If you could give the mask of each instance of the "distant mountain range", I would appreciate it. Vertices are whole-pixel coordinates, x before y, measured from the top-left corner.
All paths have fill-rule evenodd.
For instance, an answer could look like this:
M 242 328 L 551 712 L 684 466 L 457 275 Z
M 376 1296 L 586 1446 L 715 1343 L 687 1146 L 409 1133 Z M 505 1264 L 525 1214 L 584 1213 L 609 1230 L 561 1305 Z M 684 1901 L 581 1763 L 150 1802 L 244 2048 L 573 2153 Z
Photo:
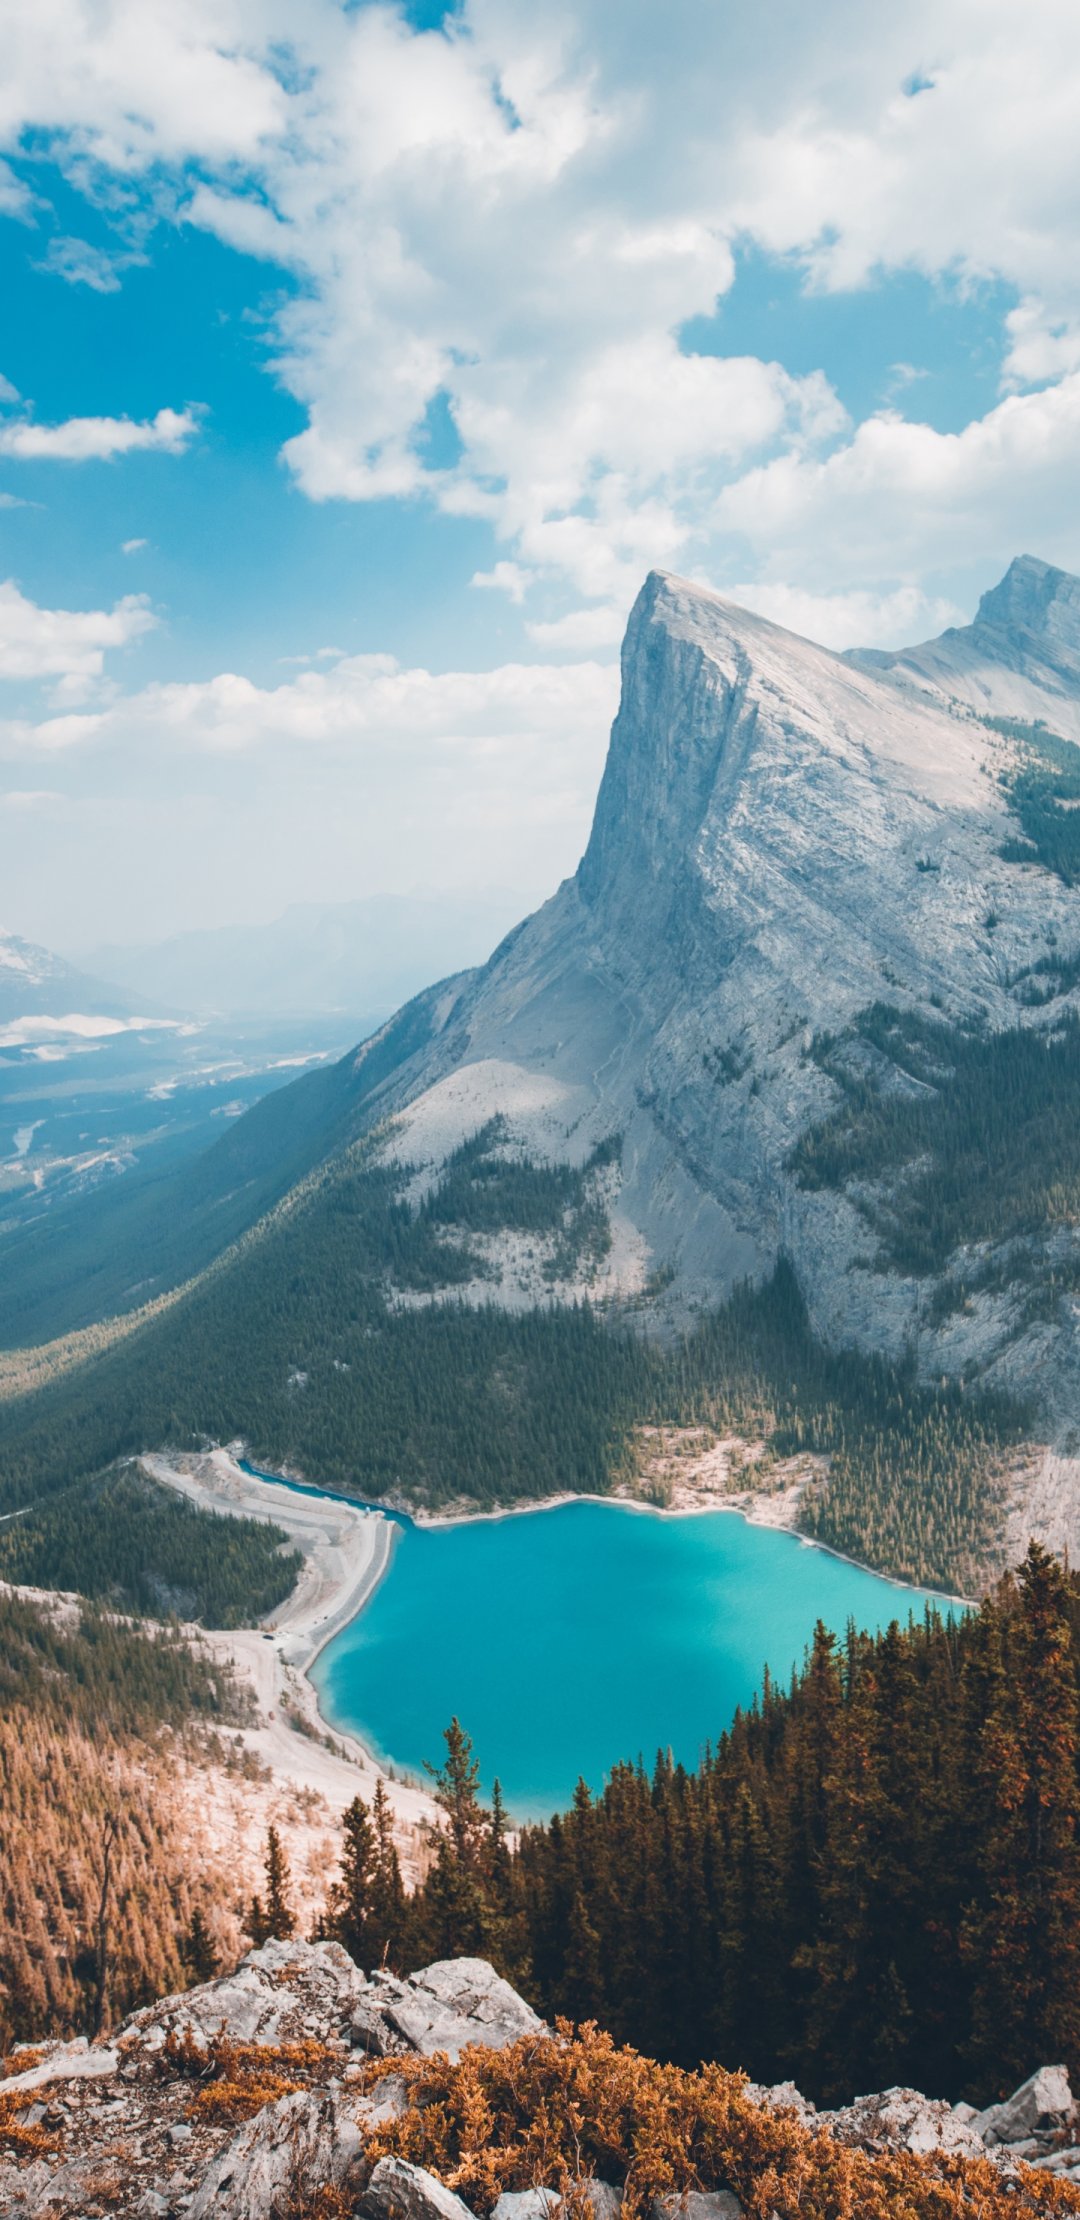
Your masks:
M 713 1408 L 737 1375 L 738 1409 L 831 1457 L 825 1538 L 933 1579 L 968 1577 L 976 1547 L 1006 1549 L 1005 1518 L 1080 1544 L 1080 746 L 1080 580 L 1022 556 L 967 626 L 898 656 L 834 655 L 680 578 L 652 573 L 635 604 L 624 645 L 622 694 L 588 848 L 578 871 L 483 964 L 427 988 L 349 1057 L 267 1098 L 124 1222 L 122 1201 L 86 1249 L 13 1277 L 0 1299 L 5 1339 L 38 1340 L 196 1282 L 121 1347 L 64 1369 L 62 1423 L 23 1411 L 26 1473 L 76 1439 L 87 1457 L 91 1408 L 102 1453 L 161 1434 L 242 1433 L 279 1459 L 430 1497 L 556 1485 L 592 1485 L 630 1459 L 635 1413 Z M 678 1391 L 642 1368 L 641 1327 L 661 1351 L 691 1333 Z M 606 1364 L 585 1321 L 597 1312 L 634 1331 Z M 704 1322 L 735 1302 L 710 1349 Z M 766 1290 L 749 1325 L 743 1283 Z M 1040 1455 L 1005 1452 L 1024 1435 Z
M 272 923 L 190 931 L 153 945 L 96 947 L 85 958 L 92 968 L 134 993 L 196 1015 L 289 1016 L 343 1012 L 358 1024 L 386 1016 L 449 967 L 462 968 L 479 963 L 521 914 L 522 896 L 506 890 L 476 894 L 382 895 L 339 904 L 292 904 Z
M 90 1017 L 126 1019 L 148 1013 L 150 1006 L 140 994 L 79 969 L 52 951 L 0 929 L 0 1028 L 40 1016 L 58 1017 L 75 1014 Z

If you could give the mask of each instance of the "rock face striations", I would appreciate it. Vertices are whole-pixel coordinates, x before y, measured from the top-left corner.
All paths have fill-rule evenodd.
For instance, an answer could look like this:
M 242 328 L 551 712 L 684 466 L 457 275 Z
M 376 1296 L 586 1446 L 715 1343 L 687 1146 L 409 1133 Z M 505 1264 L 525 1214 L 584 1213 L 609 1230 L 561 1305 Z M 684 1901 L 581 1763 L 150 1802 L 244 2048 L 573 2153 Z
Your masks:
M 139 2220 L 322 2220 L 473 2220 L 477 2209 L 497 2220 L 549 2220 L 569 2188 L 594 2220 L 617 2220 L 636 2155 L 606 2132 L 608 2180 L 584 2162 L 569 2178 L 552 2123 L 550 2163 L 532 2165 L 529 2184 L 468 2202 L 430 2169 L 379 2144 L 410 2112 L 405 2063 L 441 2055 L 449 2075 L 461 2054 L 510 2050 L 510 2083 L 557 2045 L 524 2001 L 481 1960 L 450 1960 L 402 1981 L 361 1972 L 336 1943 L 270 1942 L 248 1956 L 235 1973 L 139 2012 L 106 2042 L 44 2045 L 24 2069 L 17 2051 L 0 2086 L 0 2207 L 7 2220 L 67 2220 L 104 2213 Z M 798 2202 L 815 2166 L 843 2175 L 845 2149 L 875 2161 L 916 2159 L 903 2209 L 943 2215 L 969 2206 L 948 2202 L 941 2181 L 957 2192 L 956 2166 L 973 2161 L 981 2211 L 1043 2211 L 1050 2182 L 1080 2180 L 1076 2111 L 1063 2068 L 1043 2067 L 1009 2100 L 983 2113 L 897 2089 L 821 2114 L 788 2083 L 771 2090 L 724 2078 L 733 2113 L 732 2152 L 752 2141 L 759 2120 L 763 2150 L 773 2141 L 773 2171 L 760 2177 L 784 2211 L 826 2208 Z M 735 2161 L 742 2197 L 724 2180 L 682 2180 L 669 2162 L 663 2192 L 634 2181 L 655 2220 L 739 2220 L 756 2185 L 745 2157 Z M 575 2131 L 583 2151 L 594 2134 L 587 2083 L 582 2082 Z M 792 2207 L 774 2167 L 786 2124 Z M 877 2202 L 842 2209 L 889 2210 Z M 511 2163 L 504 2146 L 492 2163 Z

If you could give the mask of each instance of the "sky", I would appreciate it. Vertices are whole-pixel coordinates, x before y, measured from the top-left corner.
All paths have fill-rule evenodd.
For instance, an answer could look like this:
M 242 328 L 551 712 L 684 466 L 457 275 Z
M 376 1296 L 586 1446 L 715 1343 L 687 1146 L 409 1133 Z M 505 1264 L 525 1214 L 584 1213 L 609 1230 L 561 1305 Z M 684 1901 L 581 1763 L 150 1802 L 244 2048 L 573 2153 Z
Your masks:
M 0 923 L 65 952 L 279 914 L 288 901 L 511 887 L 527 909 L 575 867 L 585 840 L 618 691 L 618 646 L 630 605 L 650 567 L 677 569 L 831 646 L 904 644 L 965 620 L 1018 551 L 1080 570 L 1080 11 L 1071 0 L 903 0 L 868 10 L 864 0 L 544 0 L 422 0 L 396 7 L 344 0 L 36 0 L 0 26 Z

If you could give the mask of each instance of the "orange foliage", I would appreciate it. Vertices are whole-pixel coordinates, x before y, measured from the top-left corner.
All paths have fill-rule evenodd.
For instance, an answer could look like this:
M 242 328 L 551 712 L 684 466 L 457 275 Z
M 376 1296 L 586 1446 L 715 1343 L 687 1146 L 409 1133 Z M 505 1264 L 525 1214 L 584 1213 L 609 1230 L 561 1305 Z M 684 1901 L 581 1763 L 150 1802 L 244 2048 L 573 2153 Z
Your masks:
M 625 2186 L 625 2220 L 637 2220 L 657 2194 L 725 2188 L 735 2192 L 749 2220 L 1014 2220 L 1021 2214 L 1080 2214 L 1080 2190 L 1024 2166 L 1017 2187 L 1009 2186 L 991 2161 L 898 2152 L 874 2155 L 839 2144 L 827 2131 L 805 2126 L 795 2113 L 756 2106 L 747 2096 L 745 2078 L 709 2064 L 693 2072 L 656 2063 L 622 2047 L 590 2023 L 578 2031 L 560 2022 L 557 2039 L 526 2037 L 502 2052 L 472 2047 L 459 2060 L 393 2058 L 371 2068 L 373 2083 L 391 2073 L 406 2080 L 410 2099 L 406 2113 L 376 2129 L 367 2148 L 371 2161 L 392 2153 L 428 2168 L 484 2216 L 502 2191 L 547 2184 L 580 2210 L 583 2183 L 593 2176 Z
M 34 2095 L 25 2091 L 5 2097 L 0 2093 L 0 2146 L 25 2155 L 39 2155 L 56 2148 L 58 2135 L 46 2131 L 41 2124 L 25 2124 L 19 2117 L 19 2113 L 29 2108 L 35 2101 Z

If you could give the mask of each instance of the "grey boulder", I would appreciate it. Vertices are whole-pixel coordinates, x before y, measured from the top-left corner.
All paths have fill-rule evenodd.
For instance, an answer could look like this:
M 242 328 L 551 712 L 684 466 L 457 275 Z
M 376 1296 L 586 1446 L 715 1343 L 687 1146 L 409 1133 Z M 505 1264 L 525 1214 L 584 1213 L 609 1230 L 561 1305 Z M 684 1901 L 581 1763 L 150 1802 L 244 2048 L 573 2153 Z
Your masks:
M 1062 2065 L 1049 2065 L 1037 2069 L 1010 2097 L 978 2114 L 973 2124 L 987 2146 L 1018 2143 L 1042 2129 L 1060 2127 L 1072 2117 L 1073 2098 L 1066 2068 Z
M 879 2094 L 860 2097 L 847 2107 L 819 2116 L 820 2122 L 838 2141 L 874 2152 L 903 2148 L 918 2156 L 941 2151 L 963 2156 L 982 2156 L 984 2149 L 982 2138 L 966 2107 L 957 2108 L 944 2100 L 930 2099 L 911 2089 L 895 2087 Z
M 494 2049 L 502 2048 L 523 2036 L 547 2033 L 544 2024 L 514 1989 L 483 1959 L 468 1958 L 437 1962 L 403 1980 L 379 1973 L 367 1984 L 352 2017 L 353 2044 L 379 2056 L 413 2052 L 429 2057 L 443 2051 L 455 2062 L 469 2044 L 478 2043 Z
M 519 2192 L 503 2192 L 492 2209 L 491 2220 L 549 2220 L 549 2215 L 557 2211 L 562 2201 L 557 2190 L 544 2187 L 535 2187 Z
M 324 2043 L 347 2038 L 351 2018 L 366 1987 L 365 1977 L 339 1943 L 272 1940 L 247 1954 L 235 1972 L 145 2008 L 126 2022 L 118 2040 L 122 2050 L 157 2051 L 171 2035 L 206 2050 L 214 2039 L 271 2046 L 311 2038 Z
M 385 2157 L 375 2166 L 360 2208 L 366 2220 L 474 2220 L 463 2201 L 425 2169 L 396 2157 Z
M 688 2191 L 670 2194 L 654 2200 L 652 2208 L 653 2220 L 742 2220 L 743 2208 L 734 2194 L 726 2190 L 710 2192 Z
M 348 2185 L 363 2147 L 358 2124 L 342 2109 L 340 2091 L 332 2085 L 328 2089 L 296 2091 L 267 2106 L 239 2130 L 206 2173 L 187 2215 L 190 2220 L 287 2220 L 301 2201 L 327 2184 L 342 2190 Z

